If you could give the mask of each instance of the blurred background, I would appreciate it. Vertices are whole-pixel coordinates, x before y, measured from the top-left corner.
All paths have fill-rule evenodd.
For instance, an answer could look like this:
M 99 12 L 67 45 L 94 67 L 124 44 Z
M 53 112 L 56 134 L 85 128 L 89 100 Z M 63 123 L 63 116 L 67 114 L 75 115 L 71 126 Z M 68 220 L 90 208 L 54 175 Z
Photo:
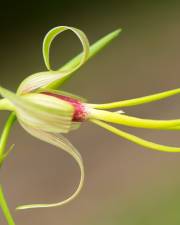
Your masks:
M 80 129 L 67 135 L 70 140 L 79 150 L 83 156 L 86 173 L 86 178 L 83 190 L 77 199 L 63 207 L 48 209 L 40 209 L 15 212 L 16 205 L 31 203 L 56 202 L 64 199 L 74 191 L 79 181 L 79 170 L 74 160 L 65 153 L 30 136 L 16 123 L 10 137 L 9 144 L 15 143 L 15 147 L 6 162 L 0 174 L 1 183 L 3 184 L 8 201 L 17 225 L 125 225 L 180 225 L 180 153 L 162 153 L 149 150 L 133 144 L 89 123 L 84 123 Z M 0 85 L 15 91 L 21 81 L 27 76 L 33 73 L 45 70 L 42 55 L 41 48 L 44 35 L 53 27 L 61 25 L 75 26 L 83 30 L 87 35 L 91 43 L 108 33 L 120 27 L 124 30 L 117 39 L 76 73 L 71 80 L 63 86 L 64 90 L 83 96 L 93 103 L 101 103 L 137 97 L 167 90 L 179 87 L 180 81 L 180 1 L 161 1 L 80 1 L 46 1 L 48 2 L 30 1 L 20 4 L 7 2 L 6 8 L 1 7 L 0 20 L 1 33 L 0 38 Z M 179 118 L 180 112 L 180 101 L 179 96 L 142 106 L 124 109 L 127 114 L 147 118 L 162 119 Z M 53 43 L 51 58 L 54 68 L 59 67 L 82 50 L 78 41 L 71 32 L 66 32 Z M 165 144 L 176 146 L 180 145 L 179 132 L 151 131 L 146 131 L 142 129 L 129 129 L 122 127 L 122 129 L 150 140 Z M 7 117 L 7 112 L 1 112 L 1 129 Z M 0 210 L 0 225 L 6 225 L 5 221 Z

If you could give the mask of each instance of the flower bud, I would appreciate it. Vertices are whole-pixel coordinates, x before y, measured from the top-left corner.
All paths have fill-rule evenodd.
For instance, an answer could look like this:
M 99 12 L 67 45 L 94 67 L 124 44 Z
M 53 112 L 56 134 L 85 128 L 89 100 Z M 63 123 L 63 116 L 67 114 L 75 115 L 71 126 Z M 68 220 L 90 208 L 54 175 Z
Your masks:
M 0 86 L 0 91 L 2 95 L 6 98 L 14 105 L 16 114 L 19 121 L 24 124 L 42 130 L 49 132 L 58 133 L 66 133 L 70 131 L 73 124 L 72 123 L 74 112 L 75 110 L 73 106 L 67 102 L 61 99 L 55 98 L 55 97 L 39 93 L 33 93 L 21 96 L 19 96 L 1 87 Z
M 58 94 L 57 92 L 42 92 L 42 94 L 55 97 L 56 98 L 67 102 L 73 106 L 74 108 L 74 112 L 73 116 L 72 121 L 77 122 L 82 122 L 86 120 L 88 112 L 87 114 L 87 111 L 85 105 L 78 99 L 74 98 L 70 96 Z

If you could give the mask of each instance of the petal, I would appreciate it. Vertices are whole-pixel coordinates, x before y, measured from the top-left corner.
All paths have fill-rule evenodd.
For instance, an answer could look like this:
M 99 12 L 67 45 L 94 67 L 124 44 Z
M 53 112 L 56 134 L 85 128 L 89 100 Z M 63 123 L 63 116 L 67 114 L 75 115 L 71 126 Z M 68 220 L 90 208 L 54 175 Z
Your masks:
M 101 38 L 90 46 L 90 50 L 88 58 L 88 60 L 95 56 L 98 53 L 107 46 L 116 38 L 117 38 L 122 30 L 120 29 L 118 29 L 108 34 Z M 47 87 L 54 89 L 58 89 L 64 82 L 72 77 L 73 73 L 70 73 L 57 81 L 57 82 L 52 83 Z M 75 57 L 62 67 L 63 70 L 66 70 L 74 66 L 75 65 L 77 65 L 80 61 L 83 53 L 81 53 Z
M 60 148 L 68 153 L 75 159 L 78 164 L 80 168 L 81 176 L 79 185 L 75 192 L 70 197 L 63 201 L 57 203 L 49 204 L 36 204 L 28 205 L 17 207 L 17 209 L 24 209 L 37 208 L 54 207 L 61 206 L 71 201 L 78 195 L 82 188 L 84 180 L 84 170 L 83 161 L 80 154 L 72 144 L 63 136 L 45 132 L 26 125 L 22 123 L 21 124 L 26 131 L 35 137 L 39 139 L 57 147 Z
M 71 73 L 75 71 L 77 69 L 87 60 L 89 53 L 89 43 L 87 38 L 85 34 L 80 30 L 76 28 L 65 26 L 60 26 L 54 28 L 48 32 L 44 39 L 43 46 L 43 55 L 46 66 L 48 70 L 52 70 L 49 59 L 50 51 L 51 44 L 55 37 L 61 33 L 65 31 L 70 30 L 76 34 L 76 35 L 79 39 L 80 40 L 83 47 L 83 53 L 81 59 L 77 64 L 72 66 L 72 68 L 68 68 L 67 70 L 63 69 L 65 70 L 60 69 L 59 71 L 63 71 L 66 73 Z
M 66 102 L 62 100 L 58 99 L 54 97 L 41 94 L 36 94 L 36 93 L 23 96 L 19 96 L 1 87 L 0 88 L 0 93 L 10 101 L 15 107 L 16 114 L 18 118 L 18 120 L 24 122 L 24 123 L 43 130 L 45 131 L 58 133 L 61 132 L 66 133 L 71 129 L 74 110 L 73 106 Z
M 91 58 L 97 54 L 98 52 L 104 48 L 110 43 L 118 36 L 122 29 L 118 29 L 108 34 L 93 44 L 90 48 L 90 53 L 88 44 L 87 39 L 84 35 L 85 34 L 79 33 L 83 35 L 82 36 L 81 40 L 83 40 L 84 46 L 84 51 L 75 57 L 71 60 L 64 66 L 58 70 L 56 71 L 50 71 L 42 72 L 35 74 L 31 75 L 22 82 L 19 87 L 17 93 L 20 94 L 30 92 L 39 88 L 47 87 L 49 88 L 56 89 L 60 87 L 64 82 L 72 76 L 73 72 L 79 68 L 86 60 Z M 43 47 L 43 53 L 46 64 L 47 64 L 48 68 L 50 67 L 49 62 L 49 58 L 48 54 L 51 42 L 52 42 L 52 38 L 55 34 L 53 30 L 49 33 L 50 37 L 46 36 Z M 51 37 L 50 39 L 48 38 Z
M 165 152 L 180 152 L 180 147 L 174 147 L 162 145 L 148 141 L 131 134 L 118 129 L 108 124 L 101 121 L 95 120 L 90 120 L 94 123 L 100 126 L 113 133 L 130 141 L 144 147 L 154 150 Z
M 143 119 L 139 118 L 125 115 L 114 112 L 111 112 L 103 110 L 93 109 L 89 109 L 89 116 L 88 114 L 89 119 L 94 119 L 101 120 L 112 123 L 119 124 L 132 127 L 136 127 L 150 129 L 173 129 L 180 126 L 180 119 L 168 120 L 161 120 Z
M 175 89 L 167 91 L 160 93 L 147 96 L 131 99 L 127 100 L 123 100 L 118 102 L 107 103 L 103 104 L 89 104 L 89 106 L 98 109 L 110 109 L 124 107 L 129 107 L 139 105 L 156 101 L 170 97 L 177 94 L 180 94 L 180 88 L 176 88 L 178 89 Z
M 20 94 L 30 92 L 41 87 L 44 87 L 66 76 L 71 73 L 75 72 L 78 68 L 82 66 L 88 58 L 89 52 L 89 44 L 88 40 L 86 36 L 81 30 L 71 27 L 64 26 L 60 26 L 53 29 L 48 32 L 44 39 L 43 46 L 43 54 L 44 60 L 48 70 L 51 70 L 48 72 L 41 72 L 30 76 L 21 83 L 18 89 L 17 93 Z M 76 64 L 73 65 L 67 69 L 60 69 L 56 71 L 52 71 L 50 64 L 49 57 L 51 44 L 54 38 L 59 34 L 66 30 L 70 30 L 74 32 L 79 39 L 83 47 L 83 52 L 80 61 Z
M 65 75 L 62 73 L 51 71 L 47 71 L 45 72 L 40 72 L 29 76 L 21 82 L 21 83 L 18 88 L 17 93 L 19 95 L 25 94 L 46 86 L 52 82 L 52 83 L 57 80 L 62 78 Z
M 43 92 L 47 92 L 60 95 L 69 97 L 82 102 L 86 102 L 88 101 L 84 98 L 80 96 L 70 93 L 66 91 L 60 90 L 47 89 L 43 89 Z M 41 94 L 41 89 L 40 92 Z

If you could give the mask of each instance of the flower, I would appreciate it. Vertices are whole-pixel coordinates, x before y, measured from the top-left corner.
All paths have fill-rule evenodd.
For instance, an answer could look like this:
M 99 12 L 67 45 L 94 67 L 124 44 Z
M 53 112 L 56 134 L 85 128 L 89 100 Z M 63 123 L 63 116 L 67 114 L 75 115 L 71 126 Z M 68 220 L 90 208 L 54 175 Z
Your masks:
M 22 127 L 30 134 L 39 139 L 62 149 L 71 155 L 77 162 L 81 171 L 81 177 L 79 185 L 75 193 L 65 200 L 58 203 L 50 204 L 35 204 L 18 207 L 18 209 L 22 209 L 44 207 L 53 207 L 63 205 L 76 197 L 82 188 L 84 180 L 84 169 L 82 157 L 76 149 L 61 133 L 67 133 L 73 130 L 78 129 L 83 122 L 88 121 L 92 122 L 119 136 L 127 139 L 135 143 L 148 148 L 161 151 L 174 152 L 179 152 L 180 148 L 167 146 L 154 143 L 140 138 L 109 125 L 108 123 L 113 123 L 126 126 L 150 129 L 175 130 L 180 130 L 180 119 L 170 120 L 155 120 L 138 118 L 126 115 L 123 111 L 108 111 L 106 110 L 134 106 L 151 102 L 166 98 L 180 93 L 180 88 L 152 95 L 129 100 L 125 100 L 117 102 L 102 104 L 93 104 L 87 103 L 83 98 L 57 89 L 66 80 L 90 58 L 117 36 L 121 30 L 118 30 L 106 36 L 89 48 L 89 43 L 84 33 L 78 29 L 65 26 L 60 26 L 49 31 L 44 40 L 43 45 L 43 54 L 45 63 L 48 70 L 47 71 L 34 74 L 26 78 L 20 85 L 16 93 L 14 93 L 0 86 L 0 94 L 4 97 L 0 102 L 0 109 L 9 110 L 15 112 L 17 118 Z M 56 36 L 66 30 L 70 30 L 74 32 L 82 43 L 83 49 L 83 53 L 78 56 L 68 64 L 58 70 L 52 71 L 49 60 L 49 54 L 51 43 Z

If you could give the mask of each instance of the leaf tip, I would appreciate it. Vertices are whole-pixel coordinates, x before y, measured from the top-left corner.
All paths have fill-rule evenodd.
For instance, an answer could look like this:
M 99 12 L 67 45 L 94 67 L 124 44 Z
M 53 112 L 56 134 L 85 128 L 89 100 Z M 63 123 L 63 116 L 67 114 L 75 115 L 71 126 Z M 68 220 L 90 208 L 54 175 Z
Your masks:
M 119 28 L 117 29 L 110 34 L 114 37 L 118 37 L 119 35 L 122 31 L 122 30 L 123 29 Z

